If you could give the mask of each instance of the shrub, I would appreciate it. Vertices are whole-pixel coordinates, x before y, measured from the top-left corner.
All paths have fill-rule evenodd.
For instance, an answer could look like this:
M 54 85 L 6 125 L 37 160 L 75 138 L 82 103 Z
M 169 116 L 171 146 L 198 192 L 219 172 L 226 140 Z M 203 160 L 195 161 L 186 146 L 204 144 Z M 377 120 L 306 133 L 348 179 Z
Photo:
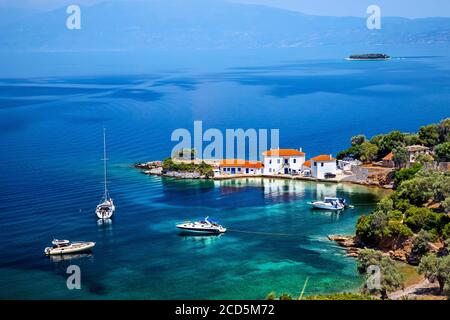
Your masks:
M 408 168 L 403 168 L 395 172 L 394 182 L 395 186 L 398 186 L 404 181 L 412 179 L 416 174 L 418 172 L 422 169 L 422 165 L 418 163 L 415 163 L 412 167 Z
M 424 230 L 421 230 L 414 239 L 413 242 L 413 247 L 412 245 L 411 253 L 417 257 L 421 257 L 427 253 L 429 252 L 430 248 L 429 243 L 433 241 L 435 237 L 430 233 Z
M 444 289 L 445 284 L 450 282 L 450 256 L 439 257 L 435 254 L 429 254 L 422 258 L 418 268 L 419 273 L 424 275 L 428 279 L 431 281 L 437 280 L 439 284 L 439 290 L 441 294 Z
M 432 211 L 426 208 L 420 208 L 414 206 L 410 208 L 405 212 L 405 224 L 409 227 L 415 232 L 419 232 L 421 229 L 430 230 L 434 229 L 438 227 L 438 215 Z

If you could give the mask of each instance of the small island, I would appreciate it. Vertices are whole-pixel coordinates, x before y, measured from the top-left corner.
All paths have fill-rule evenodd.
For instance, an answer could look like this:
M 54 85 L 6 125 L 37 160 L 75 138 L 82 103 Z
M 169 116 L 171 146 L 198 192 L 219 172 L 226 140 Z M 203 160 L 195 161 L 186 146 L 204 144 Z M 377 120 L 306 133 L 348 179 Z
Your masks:
M 355 61 L 380 61 L 389 60 L 392 58 L 388 55 L 386 54 L 374 53 L 376 54 L 371 53 L 373 54 L 358 54 L 352 55 L 346 58 L 346 60 Z

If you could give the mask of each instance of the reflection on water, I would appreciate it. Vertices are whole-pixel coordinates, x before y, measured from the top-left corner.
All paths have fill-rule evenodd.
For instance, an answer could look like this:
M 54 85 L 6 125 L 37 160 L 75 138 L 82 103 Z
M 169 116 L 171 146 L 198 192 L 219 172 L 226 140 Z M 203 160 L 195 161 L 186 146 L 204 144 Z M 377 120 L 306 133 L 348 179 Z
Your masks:
M 194 244 L 197 244 L 202 247 L 206 247 L 210 246 L 218 241 L 225 234 L 207 234 L 209 235 L 203 234 L 196 234 L 182 231 L 178 233 L 178 236 L 182 238 L 182 240 L 186 241 L 190 241 Z
M 81 259 L 93 259 L 94 257 L 93 253 L 91 252 L 87 253 L 72 254 L 54 255 L 50 255 L 49 257 L 52 262 L 59 263 L 57 262 L 71 261 Z
M 102 227 L 102 229 L 112 229 L 112 219 L 98 219 L 97 224 L 100 227 Z

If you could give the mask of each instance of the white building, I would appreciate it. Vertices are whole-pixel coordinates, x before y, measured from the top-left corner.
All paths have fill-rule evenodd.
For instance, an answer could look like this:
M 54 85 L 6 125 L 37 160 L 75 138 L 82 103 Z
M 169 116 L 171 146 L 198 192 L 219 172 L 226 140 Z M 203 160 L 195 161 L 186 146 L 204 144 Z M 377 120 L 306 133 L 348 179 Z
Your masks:
M 333 155 L 320 155 L 310 159 L 311 163 L 311 173 L 312 177 L 320 179 L 325 179 L 325 175 L 327 174 L 331 174 L 335 175 L 337 171 L 336 159 L 331 156 Z
M 264 169 L 263 171 L 265 175 L 288 174 L 296 174 L 301 172 L 303 163 L 305 162 L 305 153 L 300 150 L 290 149 L 271 149 L 263 152 L 263 157 Z
M 232 159 L 227 159 L 220 162 L 219 169 L 219 174 L 222 175 L 261 175 L 263 172 L 263 164 L 258 161 L 252 161 Z

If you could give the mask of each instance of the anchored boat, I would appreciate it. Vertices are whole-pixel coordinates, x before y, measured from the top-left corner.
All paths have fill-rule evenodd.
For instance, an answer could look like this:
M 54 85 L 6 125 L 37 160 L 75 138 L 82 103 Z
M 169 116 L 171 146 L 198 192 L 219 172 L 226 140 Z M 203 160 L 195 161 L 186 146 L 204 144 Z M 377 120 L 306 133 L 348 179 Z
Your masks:
M 318 201 L 310 202 L 309 204 L 313 206 L 313 208 L 319 209 L 330 210 L 336 211 L 343 210 L 346 208 L 352 208 L 353 206 L 348 205 L 345 199 L 341 198 L 331 197 L 325 197 L 323 201 Z
M 112 198 L 110 197 L 109 192 L 107 188 L 107 169 L 106 160 L 107 162 L 106 153 L 106 130 L 104 129 L 103 135 L 104 151 L 104 155 L 103 159 L 104 163 L 104 194 L 100 204 L 97 205 L 96 210 L 96 214 L 99 219 L 110 219 L 114 213 L 115 209 L 115 206 Z
M 45 255 L 57 255 L 77 253 L 89 251 L 95 246 L 95 242 L 73 242 L 73 243 L 68 240 L 62 240 L 54 239 L 52 242 L 53 247 L 46 247 L 44 251 Z
M 209 218 L 210 217 L 206 217 L 203 221 L 189 222 L 191 221 L 184 222 L 176 225 L 177 228 L 186 232 L 200 233 L 213 234 L 217 234 L 226 232 L 226 228 L 225 228 L 219 224 L 216 223 L 208 220 Z

